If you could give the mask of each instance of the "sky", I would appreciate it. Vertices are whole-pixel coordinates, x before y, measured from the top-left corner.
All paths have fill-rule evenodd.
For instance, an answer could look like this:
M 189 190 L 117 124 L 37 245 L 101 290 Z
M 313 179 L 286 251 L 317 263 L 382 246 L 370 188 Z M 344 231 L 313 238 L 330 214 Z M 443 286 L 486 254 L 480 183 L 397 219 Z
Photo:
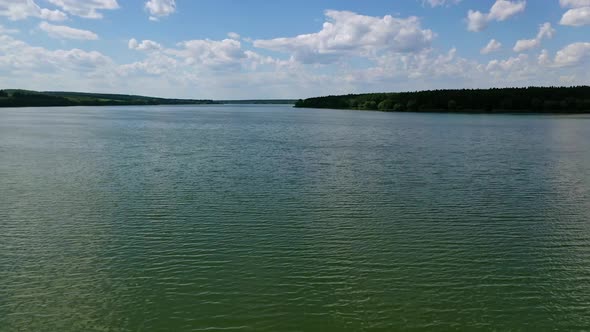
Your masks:
M 19 88 L 37 90 L 125 93 L 164 97 L 216 99 L 280 98 L 302 98 L 332 94 L 425 90 L 429 89 L 590 85 L 590 0 L 271 0 L 0 0 L 0 88 Z

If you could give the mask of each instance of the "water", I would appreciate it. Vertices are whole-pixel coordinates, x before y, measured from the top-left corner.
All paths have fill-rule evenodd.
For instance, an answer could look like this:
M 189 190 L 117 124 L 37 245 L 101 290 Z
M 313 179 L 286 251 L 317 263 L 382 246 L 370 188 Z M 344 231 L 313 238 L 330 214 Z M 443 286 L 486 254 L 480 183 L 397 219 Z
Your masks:
M 284 106 L 179 106 L 175 107 L 132 107 L 0 109 L 0 331 L 310 331 L 589 330 L 590 322 L 590 116 L 424 114 L 292 109 Z

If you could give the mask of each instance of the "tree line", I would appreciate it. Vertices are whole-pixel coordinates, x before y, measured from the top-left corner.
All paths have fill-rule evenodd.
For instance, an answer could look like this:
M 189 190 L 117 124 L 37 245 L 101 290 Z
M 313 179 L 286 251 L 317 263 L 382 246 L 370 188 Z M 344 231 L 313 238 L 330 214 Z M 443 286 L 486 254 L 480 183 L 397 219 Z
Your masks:
M 538 87 L 516 88 L 466 89 L 417 91 L 413 92 L 355 94 L 309 98 L 304 100 L 299 100 L 295 103 L 295 107 L 308 108 L 324 108 L 366 110 L 427 112 L 431 111 L 446 112 L 538 112 L 567 113 L 590 112 L 590 86 L 576 86 L 572 87 Z
M 121 105 L 163 105 L 186 104 L 213 104 L 217 102 L 210 100 L 172 99 L 127 95 L 66 92 L 40 92 L 24 90 L 0 90 L 0 107 L 36 107 L 59 106 L 98 106 Z

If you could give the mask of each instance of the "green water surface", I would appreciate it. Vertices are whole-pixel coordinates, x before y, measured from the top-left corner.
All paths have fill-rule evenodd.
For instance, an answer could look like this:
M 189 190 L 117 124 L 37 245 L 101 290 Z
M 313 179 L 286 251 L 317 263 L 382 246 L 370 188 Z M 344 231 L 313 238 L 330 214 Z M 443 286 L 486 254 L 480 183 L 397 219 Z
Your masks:
M 0 331 L 519 331 L 590 331 L 590 116 L 421 114 L 299 109 L 282 106 L 222 106 L 106 107 L 0 109 Z

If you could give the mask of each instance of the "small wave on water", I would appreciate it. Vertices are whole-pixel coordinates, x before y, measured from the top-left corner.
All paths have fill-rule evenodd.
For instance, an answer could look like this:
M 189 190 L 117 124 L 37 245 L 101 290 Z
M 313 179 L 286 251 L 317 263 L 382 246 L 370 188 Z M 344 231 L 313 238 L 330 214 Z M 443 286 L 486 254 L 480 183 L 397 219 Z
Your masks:
M 257 331 L 462 330 L 587 330 L 590 325 L 590 150 L 584 145 L 590 140 L 589 118 L 533 115 L 452 115 L 301 110 L 287 108 L 216 106 L 212 107 L 80 108 L 25 111 L 0 109 L 0 330 L 75 331 L 253 330 Z

